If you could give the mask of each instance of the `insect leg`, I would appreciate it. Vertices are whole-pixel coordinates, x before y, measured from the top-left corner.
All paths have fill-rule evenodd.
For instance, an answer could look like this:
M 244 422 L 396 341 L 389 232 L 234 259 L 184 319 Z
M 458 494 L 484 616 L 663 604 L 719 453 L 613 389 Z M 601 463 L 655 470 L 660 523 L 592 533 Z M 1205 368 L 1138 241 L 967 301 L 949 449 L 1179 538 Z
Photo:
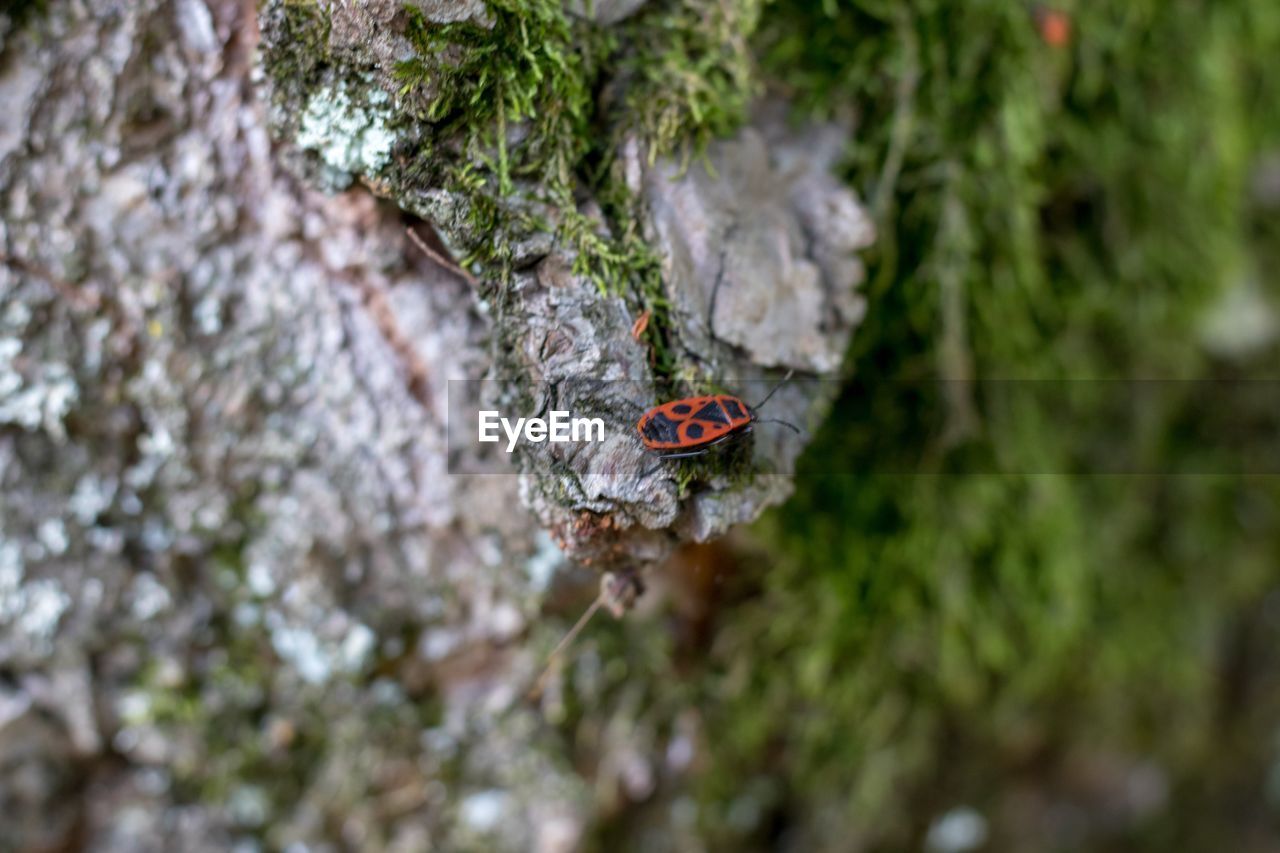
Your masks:
M 642 472 L 639 476 L 639 479 L 643 480 L 655 472 L 662 468 L 662 463 L 660 460 L 658 463 Z
M 663 463 L 670 460 L 675 460 L 705 455 L 709 450 L 705 447 L 700 449 L 686 452 L 670 453 L 662 453 L 657 455 L 658 462 L 652 467 L 647 469 L 640 474 L 640 479 L 644 479 L 663 467 Z
M 662 461 L 694 457 L 707 454 L 707 447 L 686 452 L 674 453 L 666 453 L 659 456 Z

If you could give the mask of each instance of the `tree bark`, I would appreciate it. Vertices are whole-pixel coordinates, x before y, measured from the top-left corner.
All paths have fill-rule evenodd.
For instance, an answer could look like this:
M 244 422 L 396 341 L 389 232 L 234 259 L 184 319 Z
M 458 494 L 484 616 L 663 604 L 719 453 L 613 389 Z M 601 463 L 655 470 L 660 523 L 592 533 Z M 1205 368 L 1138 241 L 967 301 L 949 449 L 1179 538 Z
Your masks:
M 324 70 L 280 78 L 285 3 L 266 3 L 262 50 L 254 4 L 229 0 L 72 1 L 3 21 L 0 149 L 3 261 L 0 272 L 0 848 L 142 850 L 224 848 L 239 839 L 406 850 L 479 844 L 561 851 L 575 846 L 592 817 L 589 791 L 525 694 L 561 625 L 539 619 L 555 575 L 581 580 L 554 545 L 601 568 L 636 569 L 683 540 L 708 540 L 786 496 L 801 438 L 757 440 L 753 465 L 781 475 L 712 476 L 692 493 L 665 477 L 636 478 L 649 463 L 633 439 L 563 458 L 545 446 L 518 459 L 519 476 L 449 476 L 448 380 L 488 378 L 520 395 L 584 374 L 623 382 L 559 399 L 567 407 L 631 413 L 656 402 L 648 351 L 631 336 L 636 306 L 574 272 L 574 248 L 534 233 L 502 285 L 495 270 L 461 271 L 445 253 L 487 236 L 466 233 L 460 201 L 367 160 L 383 144 L 367 136 L 396 107 L 399 4 L 334 4 Z M 658 255 L 686 363 L 730 381 L 795 367 L 814 377 L 833 374 L 861 312 L 855 251 L 871 237 L 857 201 L 828 174 L 846 136 L 839 127 L 788 130 L 775 109 L 764 109 L 751 127 L 710 149 L 714 173 L 622 152 L 631 187 L 650 213 L 641 230 Z M 784 390 L 777 415 L 812 426 L 830 395 L 812 382 Z M 432 240 L 426 218 L 445 241 L 426 253 L 405 231 Z M 510 296 L 502 313 L 491 310 L 500 288 Z M 724 278 L 714 317 L 708 296 Z M 603 21 L 635 11 L 609 6 Z

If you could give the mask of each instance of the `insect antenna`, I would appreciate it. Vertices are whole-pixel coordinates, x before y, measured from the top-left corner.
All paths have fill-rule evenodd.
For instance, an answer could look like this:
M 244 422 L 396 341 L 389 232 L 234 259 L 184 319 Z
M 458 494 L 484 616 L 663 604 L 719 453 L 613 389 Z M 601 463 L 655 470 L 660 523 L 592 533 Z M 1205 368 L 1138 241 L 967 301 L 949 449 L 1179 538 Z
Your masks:
M 715 309 L 720 288 L 724 281 L 724 277 L 722 273 L 717 279 L 713 287 L 708 307 L 707 322 L 707 333 L 713 339 L 715 338 L 714 321 Z
M 762 419 L 756 418 L 755 423 L 776 423 L 785 426 L 798 435 L 800 434 L 799 428 L 792 424 L 783 420 L 777 419 Z
M 776 392 L 785 384 L 789 381 L 794 373 L 794 369 L 791 369 L 782 380 L 775 384 L 763 400 L 759 403 L 751 407 L 752 411 L 756 411 L 763 407 Z

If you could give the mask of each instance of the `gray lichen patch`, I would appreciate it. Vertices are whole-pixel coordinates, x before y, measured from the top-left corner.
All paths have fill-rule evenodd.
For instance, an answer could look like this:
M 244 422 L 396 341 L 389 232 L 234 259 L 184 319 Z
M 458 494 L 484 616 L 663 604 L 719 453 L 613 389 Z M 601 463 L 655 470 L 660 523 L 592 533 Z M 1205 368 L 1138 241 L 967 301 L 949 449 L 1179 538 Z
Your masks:
M 39 658 L 52 652 L 58 623 L 72 603 L 67 591 L 53 578 L 25 578 L 26 559 L 19 541 L 7 538 L 4 530 L 0 527 L 0 660 L 7 659 Z M 44 556 L 39 550 L 33 550 L 33 556 Z
M 480 0 L 404 0 L 404 5 L 417 9 L 429 20 L 440 24 L 463 22 L 473 22 L 482 27 L 492 26 L 492 19 L 485 3 Z
M 58 440 L 65 439 L 64 420 L 73 407 L 79 395 L 79 389 L 70 370 L 65 364 L 22 357 L 23 342 L 15 337 L 0 338 L 0 424 L 15 425 L 27 430 L 43 430 Z
M 340 189 L 351 183 L 353 174 L 375 176 L 389 163 L 396 135 L 388 126 L 395 116 L 390 107 L 390 95 L 374 86 L 354 93 L 347 85 L 325 86 L 312 93 L 303 112 L 295 141 L 300 148 L 315 151 L 328 169 L 327 175 L 330 188 Z

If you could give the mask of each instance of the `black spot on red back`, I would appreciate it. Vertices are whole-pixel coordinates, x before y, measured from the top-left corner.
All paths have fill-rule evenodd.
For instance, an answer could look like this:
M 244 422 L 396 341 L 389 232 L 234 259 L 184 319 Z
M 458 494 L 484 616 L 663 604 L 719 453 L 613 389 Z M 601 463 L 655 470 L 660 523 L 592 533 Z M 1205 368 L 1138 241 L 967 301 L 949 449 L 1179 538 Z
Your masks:
M 727 424 L 729 421 L 718 402 L 713 399 L 701 408 L 693 415 L 694 419 L 706 421 L 719 424 Z
M 693 410 L 691 405 L 684 403 L 676 403 L 671 406 L 671 410 L 674 414 L 683 415 L 687 415 Z
M 747 417 L 736 400 L 730 398 L 722 401 L 725 409 L 731 419 L 736 420 Z
M 643 430 L 644 437 L 650 441 L 664 443 L 674 443 L 679 441 L 678 424 L 660 410 L 655 410 L 645 424 Z

